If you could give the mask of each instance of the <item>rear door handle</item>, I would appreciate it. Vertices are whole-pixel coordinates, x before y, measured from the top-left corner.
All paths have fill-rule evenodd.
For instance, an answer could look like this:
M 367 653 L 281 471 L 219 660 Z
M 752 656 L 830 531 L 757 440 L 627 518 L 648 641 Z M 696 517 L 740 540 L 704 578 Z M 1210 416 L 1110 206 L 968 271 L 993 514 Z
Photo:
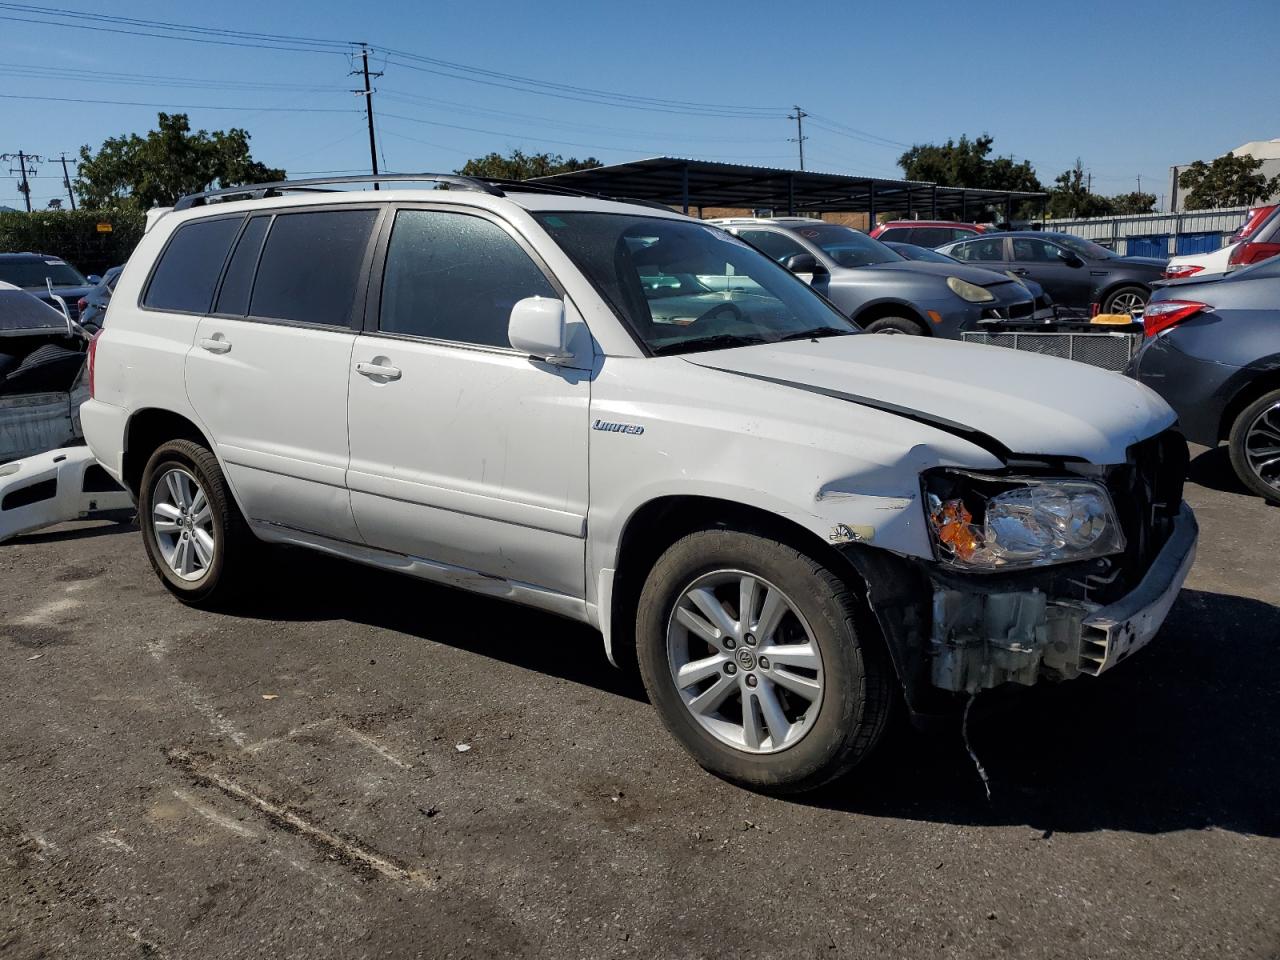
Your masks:
M 199 345 L 205 350 L 215 354 L 226 354 L 231 350 L 232 344 L 219 334 L 212 338 L 203 338 L 199 341 Z
M 370 362 L 356 362 L 356 372 L 371 379 L 380 379 L 390 381 L 398 380 L 403 373 L 400 369 L 387 363 L 377 362 L 383 358 Z

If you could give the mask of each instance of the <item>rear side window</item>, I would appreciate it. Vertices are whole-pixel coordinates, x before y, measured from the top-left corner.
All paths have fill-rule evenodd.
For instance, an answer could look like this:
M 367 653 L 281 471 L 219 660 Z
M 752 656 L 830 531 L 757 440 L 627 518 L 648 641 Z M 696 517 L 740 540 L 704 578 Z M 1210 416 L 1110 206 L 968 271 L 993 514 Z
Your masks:
M 912 231 L 910 228 L 900 228 L 896 227 L 887 229 L 881 232 L 876 238 L 882 242 L 894 241 L 895 242 L 918 242 L 911 239 Z
M 271 220 L 271 216 L 257 216 L 251 218 L 237 242 L 219 293 L 215 313 L 238 316 L 247 314 L 255 271 L 265 235 Z
M 209 311 L 215 287 L 233 240 L 240 227 L 243 217 L 231 217 L 191 221 L 177 228 L 161 256 L 144 296 L 143 305 L 151 309 L 189 313 L 205 313 Z
M 370 237 L 378 213 L 372 209 L 286 213 L 275 217 L 262 252 L 250 300 L 249 314 L 256 317 L 335 326 L 349 325 Z
M 960 238 L 971 236 L 967 233 L 943 227 L 924 227 L 911 229 L 911 242 L 922 247 L 933 248 Z
M 798 242 L 771 231 L 763 230 L 741 230 L 738 235 L 777 262 L 782 263 L 792 256 L 802 254 L 807 252 Z
M 519 300 L 534 296 L 557 298 L 561 296 L 518 243 L 497 224 L 479 217 L 442 211 L 402 210 L 397 214 L 387 251 L 379 320 L 380 331 L 479 345 L 509 347 L 508 328 L 511 307 Z
M 958 259 L 971 262 L 994 262 L 1003 260 L 1003 238 L 995 238 L 991 239 L 973 240 L 961 244 L 950 251 L 950 255 Z

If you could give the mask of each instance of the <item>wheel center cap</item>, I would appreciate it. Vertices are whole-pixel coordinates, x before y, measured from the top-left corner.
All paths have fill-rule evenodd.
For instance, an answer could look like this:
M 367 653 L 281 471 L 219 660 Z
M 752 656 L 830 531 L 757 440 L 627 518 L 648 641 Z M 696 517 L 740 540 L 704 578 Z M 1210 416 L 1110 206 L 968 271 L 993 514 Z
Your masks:
M 737 650 L 736 657 L 741 667 L 745 670 L 751 670 L 755 668 L 755 656 L 749 649 L 742 647 Z

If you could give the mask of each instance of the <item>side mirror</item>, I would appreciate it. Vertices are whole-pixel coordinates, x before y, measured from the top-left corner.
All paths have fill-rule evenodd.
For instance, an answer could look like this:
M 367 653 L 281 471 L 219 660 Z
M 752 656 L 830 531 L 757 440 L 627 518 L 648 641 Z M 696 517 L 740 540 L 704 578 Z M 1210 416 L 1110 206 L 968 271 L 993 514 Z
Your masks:
M 1071 267 L 1076 268 L 1083 266 L 1084 262 L 1079 256 L 1072 252 L 1064 250 L 1059 250 L 1057 256 L 1062 262 Z
M 792 273 L 807 273 L 811 274 L 826 273 L 825 269 L 812 254 L 802 253 L 790 256 L 783 262 L 783 266 Z
M 89 284 L 94 285 L 101 283 L 102 279 L 100 275 L 95 274 L 91 274 L 86 278 Z
M 535 296 L 519 300 L 512 308 L 509 320 L 508 337 L 513 348 L 536 359 L 555 364 L 564 364 L 574 359 L 567 346 L 568 332 L 565 317 L 565 306 L 562 300 Z

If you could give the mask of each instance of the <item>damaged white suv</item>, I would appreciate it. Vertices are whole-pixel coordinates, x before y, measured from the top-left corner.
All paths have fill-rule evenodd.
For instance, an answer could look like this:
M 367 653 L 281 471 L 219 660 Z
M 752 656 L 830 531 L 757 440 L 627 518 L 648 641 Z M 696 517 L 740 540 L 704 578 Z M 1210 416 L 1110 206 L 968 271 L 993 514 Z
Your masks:
M 147 553 L 161 580 L 186 603 L 219 602 L 251 575 L 260 540 L 296 545 L 557 612 L 599 627 L 614 663 L 638 662 L 651 698 L 671 732 L 707 770 L 758 789 L 798 792 L 837 777 L 873 749 L 897 700 L 919 721 L 953 712 L 975 691 L 1101 673 L 1149 641 L 1163 621 L 1192 563 L 1198 528 L 1180 493 L 1187 452 L 1166 403 L 1133 380 L 1066 361 L 946 341 L 866 335 L 785 268 L 721 230 L 666 210 L 520 185 L 426 175 L 373 192 L 302 181 L 185 198 L 147 233 L 117 284 L 105 332 L 95 341 L 83 432 L 95 455 L 136 495 Z M 511 642 L 557 643 L 551 634 Z

